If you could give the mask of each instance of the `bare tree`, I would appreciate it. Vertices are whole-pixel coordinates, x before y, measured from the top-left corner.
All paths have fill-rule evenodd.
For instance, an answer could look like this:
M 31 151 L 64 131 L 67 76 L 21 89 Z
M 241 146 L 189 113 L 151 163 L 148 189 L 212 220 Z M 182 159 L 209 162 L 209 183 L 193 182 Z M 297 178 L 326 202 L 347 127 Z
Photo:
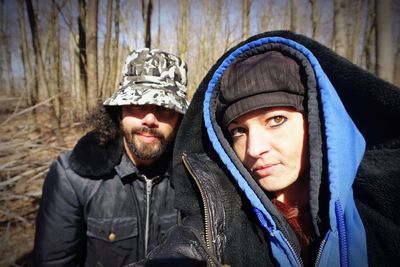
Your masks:
M 78 28 L 79 35 L 78 46 L 78 53 L 80 80 L 79 85 L 80 83 L 79 90 L 79 98 L 81 101 L 81 105 L 79 109 L 78 116 L 82 116 L 86 113 L 87 109 L 87 104 L 86 100 L 88 84 L 87 79 L 88 81 L 87 72 L 87 66 L 86 43 L 86 31 L 85 27 L 86 15 L 86 4 L 85 0 L 79 0 L 79 5 Z
M 351 37 L 351 43 L 349 44 L 348 55 L 349 59 L 354 63 L 356 64 L 360 64 L 360 59 L 358 51 L 359 47 L 363 40 L 363 33 L 364 33 L 361 28 L 361 26 L 363 18 L 363 10 L 362 5 L 363 0 L 357 0 L 352 3 L 355 4 L 354 16 L 355 20 L 355 25 L 354 25 Z
M 290 0 L 290 30 L 294 32 L 298 31 L 297 30 L 297 19 L 298 1 L 296 0 Z
M 3 67 L 4 64 L 2 63 L 6 60 L 4 59 L 5 55 L 5 51 L 4 42 L 1 42 L 0 45 L 0 80 L 1 84 L 3 84 L 5 83 L 5 79 L 3 77 L 4 70 Z M 4 0 L 0 0 L 0 36 L 1 40 L 4 40 L 4 35 L 5 35 L 3 19 L 5 18 L 4 7 Z
M 187 44 L 188 26 L 187 22 L 188 18 L 189 8 L 189 1 L 185 0 L 179 0 L 179 4 L 180 22 L 178 27 L 178 31 L 177 35 L 178 43 L 177 48 L 178 46 L 178 54 L 182 59 L 186 61 L 187 57 Z
M 271 11 L 274 5 L 274 0 L 269 1 L 270 4 L 265 6 L 264 8 L 260 10 L 260 20 L 259 31 L 262 32 L 267 31 L 269 27 L 270 21 L 270 17 Z
M 396 50 L 397 48 L 396 54 L 396 58 L 394 76 L 394 84 L 400 86 L 400 34 L 398 34 L 397 37 L 397 45 Z M 394 10 L 395 12 L 393 17 L 395 18 L 399 18 L 400 16 L 400 2 L 396 0 Z M 400 27 L 399 23 L 398 22 L 397 27 Z
M 160 47 L 161 41 L 161 6 L 160 1 L 162 0 L 158 0 L 157 3 L 158 14 L 157 19 L 157 32 L 156 47 Z
M 346 4 L 346 0 L 334 0 L 334 32 L 333 36 L 334 40 L 333 42 L 335 51 L 339 54 L 345 57 L 346 57 L 347 53 L 347 44 L 348 46 L 347 36 L 346 17 L 345 12 Z
M 56 96 L 53 101 L 53 105 L 52 106 L 56 120 L 58 128 L 61 126 L 61 120 L 63 107 L 62 106 L 62 99 L 63 99 L 61 95 L 62 91 L 62 77 L 61 40 L 61 36 L 59 26 L 58 10 L 55 2 L 52 2 L 51 10 L 51 14 L 49 26 L 50 39 L 54 41 L 50 42 L 50 50 L 51 62 L 49 71 L 52 77 L 49 82 L 50 82 L 51 86 L 49 86 L 49 97 Z M 60 137 L 60 135 L 57 136 Z
M 365 59 L 365 65 L 366 69 L 373 73 L 376 73 L 376 70 L 375 57 L 374 57 L 376 49 L 374 48 L 375 46 L 376 41 L 375 36 L 375 28 L 376 22 L 375 15 L 375 0 L 368 0 L 367 22 L 365 28 L 365 39 L 363 52 L 363 56 Z
M 98 65 L 97 42 L 97 35 L 98 27 L 97 23 L 98 17 L 98 0 L 89 0 L 87 6 L 86 29 L 87 34 L 86 37 L 86 44 L 87 52 L 86 50 L 87 60 L 87 65 L 88 87 L 87 94 L 88 112 L 96 108 L 98 103 Z
M 214 10 L 214 13 L 213 17 L 215 18 L 214 30 L 212 32 L 211 51 L 211 60 L 214 62 L 216 59 L 216 55 L 221 53 L 223 51 L 219 51 L 218 41 L 220 40 L 220 36 L 219 35 L 221 31 L 221 14 L 223 2 L 222 0 L 216 0 L 216 7 L 212 10 Z
M 250 14 L 251 0 L 243 0 L 241 1 L 242 9 L 242 40 L 247 38 L 249 37 L 250 29 Z
M 142 16 L 144 23 L 145 27 L 144 31 L 145 47 L 151 48 L 151 18 L 153 9 L 153 5 L 152 0 L 142 0 Z
M 319 24 L 319 20 L 318 9 L 317 0 L 309 0 L 309 2 L 311 6 L 311 12 L 312 30 L 312 37 L 313 39 L 317 39 L 319 35 L 319 30 L 318 26 Z
M 112 47 L 112 68 L 110 81 L 108 94 L 111 94 L 114 89 L 117 85 L 118 81 L 117 80 L 118 74 L 121 69 L 119 66 L 119 61 L 120 63 L 119 56 L 119 50 L 120 22 L 119 24 L 120 18 L 120 0 L 115 0 L 114 24 L 114 37 Z
M 392 32 L 392 0 L 383 0 L 375 2 L 376 14 L 376 41 L 377 75 L 382 78 L 392 83 L 394 79 L 394 54 Z
M 20 33 L 21 41 L 21 56 L 23 64 L 24 71 L 25 77 L 25 85 L 24 83 L 27 99 L 27 104 L 32 105 L 34 101 L 33 88 L 33 80 L 34 80 L 31 60 L 29 50 L 28 38 L 25 25 L 24 6 L 24 0 L 18 0 L 18 6 L 17 10 L 18 14 L 18 24 Z
M 110 82 L 111 75 L 110 71 L 111 71 L 110 49 L 111 45 L 112 31 L 112 16 L 113 4 L 113 0 L 107 0 L 107 4 L 106 25 L 106 33 L 104 38 L 103 57 L 103 65 L 104 63 L 103 72 L 100 94 L 101 93 L 100 97 L 102 97 L 108 94 Z
M 396 59 L 395 66 L 395 70 L 394 81 L 393 81 L 396 85 L 400 86 L 400 38 L 399 36 L 397 43 L 398 44 L 397 47 Z
M 11 51 L 10 38 L 9 34 L 6 33 L 9 32 L 5 29 L 9 27 L 8 24 L 8 20 L 3 21 L 4 18 L 6 18 L 5 14 L 3 10 L 4 3 L 1 0 L 0 7 L 0 15 L 2 16 L 0 19 L 0 37 L 2 41 L 2 59 L 2 63 L 5 67 L 6 76 L 5 79 L 6 94 L 10 95 L 11 94 L 15 94 L 15 83 L 12 68 Z M 3 71 L 4 73 L 4 68 Z
M 41 48 L 40 41 L 38 33 L 36 17 L 33 7 L 32 0 L 26 0 L 26 4 L 29 21 L 30 28 L 31 32 L 31 38 L 33 45 L 35 63 L 34 70 L 34 85 L 33 100 L 33 104 L 37 103 L 39 96 L 39 88 L 46 88 L 47 93 L 47 84 L 44 77 L 45 73 L 44 72 L 44 66 L 41 53 Z

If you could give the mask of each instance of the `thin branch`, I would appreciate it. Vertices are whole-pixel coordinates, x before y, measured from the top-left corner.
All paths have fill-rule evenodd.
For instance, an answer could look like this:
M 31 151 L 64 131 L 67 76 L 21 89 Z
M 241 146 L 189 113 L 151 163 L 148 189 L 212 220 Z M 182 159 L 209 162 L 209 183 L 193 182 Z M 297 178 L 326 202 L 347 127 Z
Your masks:
M 48 166 L 42 166 L 23 172 L 23 173 L 13 177 L 5 181 L 1 182 L 0 183 L 0 189 L 1 189 L 11 184 L 16 182 L 26 176 L 36 174 L 48 168 Z
M 28 222 L 26 219 L 19 215 L 14 213 L 3 210 L 0 209 L 0 214 L 4 215 L 6 217 L 16 219 L 25 223 L 29 223 Z M 6 220 L 4 221 L 9 221 L 7 220 Z
M 39 103 L 35 105 L 21 111 L 15 114 L 10 115 L 0 126 L 1 128 L 4 125 L 13 118 L 15 117 L 26 113 L 37 108 L 38 107 L 46 104 L 51 101 L 55 98 L 62 94 L 56 94 L 46 100 Z

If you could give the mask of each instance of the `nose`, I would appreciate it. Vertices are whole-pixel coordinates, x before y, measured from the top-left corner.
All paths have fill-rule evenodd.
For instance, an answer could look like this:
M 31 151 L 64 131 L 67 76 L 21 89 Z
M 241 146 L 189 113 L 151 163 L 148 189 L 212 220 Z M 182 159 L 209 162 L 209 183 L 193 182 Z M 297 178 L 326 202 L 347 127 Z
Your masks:
M 251 157 L 254 158 L 258 158 L 264 154 L 267 153 L 271 150 L 271 142 L 270 137 L 267 133 L 254 129 L 253 131 L 249 131 L 249 133 L 247 143 L 247 149 L 246 153 Z
M 145 114 L 145 115 L 142 119 L 142 125 L 144 125 L 150 128 L 158 127 L 159 122 L 158 121 L 157 117 L 154 112 L 149 112 Z

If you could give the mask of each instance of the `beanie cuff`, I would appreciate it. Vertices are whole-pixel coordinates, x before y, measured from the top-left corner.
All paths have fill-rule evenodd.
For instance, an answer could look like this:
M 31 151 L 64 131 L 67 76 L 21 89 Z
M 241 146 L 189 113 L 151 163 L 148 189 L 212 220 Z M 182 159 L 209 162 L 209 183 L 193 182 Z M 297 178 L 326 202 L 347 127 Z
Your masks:
M 278 91 L 274 92 L 268 92 L 254 95 L 243 98 L 232 104 L 228 106 L 224 113 L 223 120 L 223 125 L 226 130 L 228 126 L 233 120 L 251 111 L 256 110 L 260 108 L 275 107 L 291 107 L 295 108 L 298 112 L 304 111 L 303 104 L 304 96 L 283 91 Z

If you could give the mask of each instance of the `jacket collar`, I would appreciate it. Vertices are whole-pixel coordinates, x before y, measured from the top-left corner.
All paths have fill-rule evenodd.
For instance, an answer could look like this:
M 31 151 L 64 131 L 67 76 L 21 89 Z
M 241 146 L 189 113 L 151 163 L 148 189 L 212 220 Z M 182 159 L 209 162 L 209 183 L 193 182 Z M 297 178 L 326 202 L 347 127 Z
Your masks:
M 124 149 L 121 136 L 105 144 L 101 144 L 99 134 L 93 131 L 88 133 L 80 139 L 74 148 L 69 159 L 69 163 L 72 169 L 79 175 L 92 178 L 100 178 L 114 173 L 114 167 L 120 162 Z

